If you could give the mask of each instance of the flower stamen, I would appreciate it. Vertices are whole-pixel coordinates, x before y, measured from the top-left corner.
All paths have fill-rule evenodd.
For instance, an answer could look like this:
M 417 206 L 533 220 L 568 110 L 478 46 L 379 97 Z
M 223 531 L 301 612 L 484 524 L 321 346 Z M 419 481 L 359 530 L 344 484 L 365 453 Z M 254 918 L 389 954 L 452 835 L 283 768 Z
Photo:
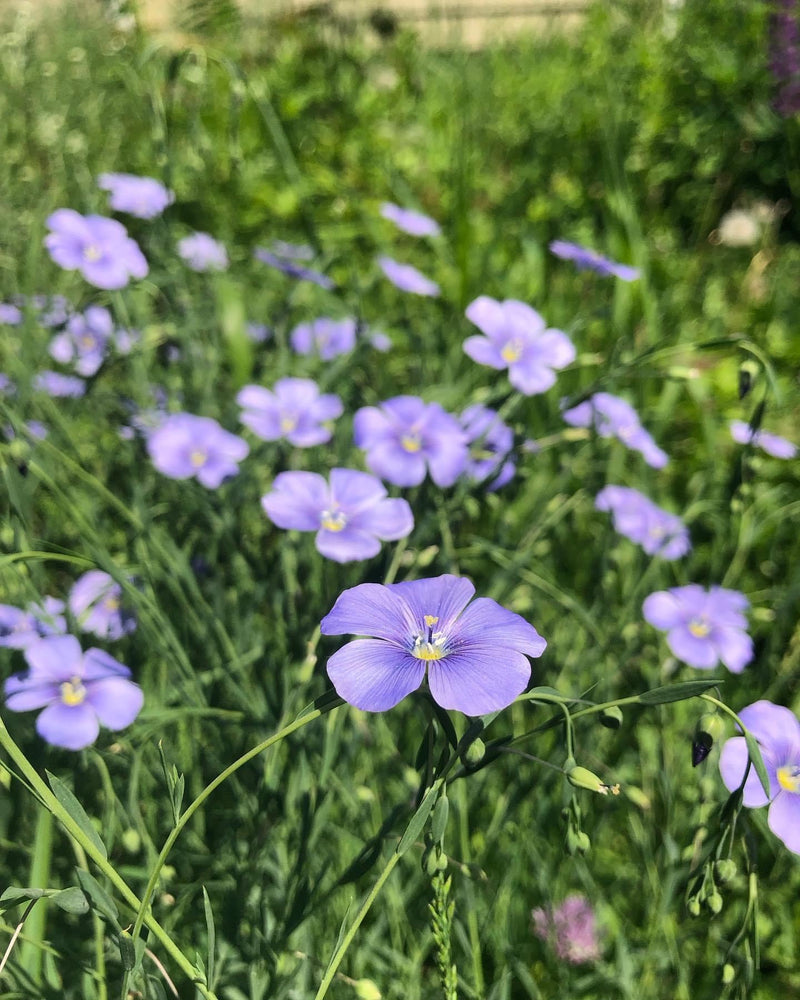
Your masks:
M 800 793 L 800 765 L 794 764 L 786 764 L 776 770 L 776 775 L 781 788 L 789 792 L 797 794 Z
M 72 707 L 79 705 L 83 702 L 86 696 L 86 690 L 79 677 L 72 677 L 69 681 L 65 681 L 60 685 L 61 697 L 62 702 L 66 705 Z

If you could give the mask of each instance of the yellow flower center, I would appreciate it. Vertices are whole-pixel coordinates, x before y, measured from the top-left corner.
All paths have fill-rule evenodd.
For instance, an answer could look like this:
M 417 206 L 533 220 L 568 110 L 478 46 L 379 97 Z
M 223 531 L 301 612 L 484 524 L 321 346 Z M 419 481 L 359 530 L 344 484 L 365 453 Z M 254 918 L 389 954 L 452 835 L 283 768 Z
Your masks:
M 90 244 L 83 249 L 83 258 L 88 262 L 95 262 L 101 258 L 102 254 L 97 246 Z
M 701 619 L 694 619 L 689 623 L 688 628 L 690 632 L 694 637 L 700 638 L 704 638 L 710 633 L 710 627 L 708 623 Z
M 410 453 L 415 453 L 419 451 L 422 445 L 422 443 L 418 434 L 408 434 L 401 437 L 401 444 L 404 450 Z
M 518 338 L 514 338 L 506 343 L 501 350 L 501 358 L 509 364 L 518 361 L 522 353 L 522 341 Z
M 200 450 L 196 450 L 190 453 L 190 459 L 191 465 L 195 468 L 199 468 L 205 464 L 207 460 L 207 454 Z
M 106 611 L 113 612 L 119 610 L 120 602 L 116 596 L 107 596 L 103 602 L 103 607 Z
M 88 351 L 95 347 L 95 338 L 90 334 L 86 334 L 81 337 L 80 343 L 83 349 Z
M 424 615 L 424 622 L 427 629 L 427 635 L 421 634 L 415 638 L 412 653 L 416 658 L 426 661 L 439 660 L 448 654 L 445 648 L 446 635 L 442 632 L 433 632 L 433 626 L 439 622 L 438 616 Z
M 800 793 L 800 765 L 787 764 L 777 769 L 776 774 L 779 783 L 782 789 L 795 794 Z
M 297 417 L 292 415 L 285 415 L 281 417 L 280 426 L 282 433 L 289 433 L 296 428 L 298 421 Z
M 79 705 L 84 701 L 86 694 L 86 690 L 79 677 L 74 677 L 67 681 L 63 682 L 60 687 L 61 693 L 61 699 L 64 704 L 70 706 L 75 706 Z
M 321 514 L 320 521 L 321 527 L 326 530 L 337 532 L 342 531 L 345 527 L 347 522 L 346 515 L 340 510 L 326 510 Z

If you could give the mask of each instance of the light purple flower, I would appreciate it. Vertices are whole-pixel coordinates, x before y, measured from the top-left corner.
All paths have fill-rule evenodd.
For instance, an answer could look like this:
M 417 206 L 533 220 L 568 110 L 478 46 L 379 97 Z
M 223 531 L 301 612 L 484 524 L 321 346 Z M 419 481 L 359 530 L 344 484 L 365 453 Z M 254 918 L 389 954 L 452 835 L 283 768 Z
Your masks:
M 467 463 L 467 437 L 457 419 L 435 403 L 426 404 L 422 399 L 412 396 L 399 396 L 385 401 L 378 407 L 365 407 L 358 410 L 354 418 L 354 439 L 356 446 L 367 451 L 366 462 L 372 472 L 389 482 L 399 486 L 414 486 L 420 484 L 428 471 L 434 483 L 441 487 L 450 487 L 463 472 Z
M 342 415 L 343 407 L 340 398 L 332 394 L 320 395 L 318 387 L 311 379 L 285 378 L 276 382 L 272 391 L 260 386 L 250 385 L 243 387 L 235 399 L 243 409 L 241 421 L 263 440 L 272 441 L 285 438 L 296 447 L 309 447 L 329 441 L 333 433 L 329 423 Z
M 368 332 L 368 341 L 373 348 L 381 353 L 386 353 L 392 349 L 393 343 L 390 337 L 383 331 L 377 330 Z
M 113 331 L 112 338 L 114 346 L 120 355 L 127 355 L 138 345 L 142 342 L 142 334 L 140 330 L 127 328 L 118 328 Z
M 252 322 L 248 322 L 245 327 L 248 338 L 255 343 L 261 343 L 266 342 L 272 336 L 272 332 L 268 326 L 264 324 Z
M 156 468 L 165 475 L 177 479 L 196 477 L 203 486 L 212 489 L 218 488 L 225 479 L 238 473 L 238 464 L 248 455 L 249 447 L 243 439 L 223 429 L 216 420 L 187 413 L 178 413 L 168 416 L 147 438 L 147 450 Z
M 13 395 L 16 391 L 16 385 L 11 378 L 4 373 L 0 373 L 0 394 L 5 395 Z
M 509 458 L 513 445 L 513 433 L 510 427 L 501 420 L 497 412 L 480 404 L 473 404 L 462 412 L 460 420 L 467 436 L 469 448 L 465 474 L 472 480 L 479 483 L 495 477 L 488 490 L 495 491 L 510 481 L 516 470 L 515 463 Z
M 49 345 L 49 353 L 55 360 L 63 364 L 74 364 L 76 373 L 86 378 L 94 375 L 102 365 L 113 333 L 113 323 L 111 315 L 104 307 L 94 305 L 88 307 L 84 313 L 72 316 L 68 321 L 65 330 L 55 336 Z
M 413 515 L 406 500 L 389 498 L 381 482 L 367 473 L 335 467 L 330 474 L 330 486 L 322 476 L 312 472 L 296 471 L 280 473 L 276 478 L 271 492 L 262 497 L 262 506 L 268 517 L 279 527 L 289 530 L 316 531 L 315 547 L 323 556 L 341 563 L 371 558 L 380 551 L 380 541 L 394 541 L 407 536 L 413 528 Z
M 392 222 L 400 229 L 410 235 L 419 237 L 440 235 L 441 230 L 437 222 L 431 218 L 417 211 L 403 208 L 393 203 L 383 203 L 380 207 L 380 213 L 382 217 Z
M 297 353 L 303 355 L 314 354 L 327 361 L 353 350 L 356 342 L 356 321 L 350 318 L 339 320 L 323 317 L 308 323 L 300 324 L 293 329 L 290 335 L 291 348 Z
M 570 894 L 557 908 L 534 908 L 531 913 L 534 932 L 538 937 L 550 943 L 558 957 L 573 964 L 597 961 L 601 956 L 601 948 L 593 909 L 587 898 L 579 894 Z
M 323 273 L 305 266 L 296 261 L 308 258 L 304 255 L 300 258 L 294 253 L 282 253 L 278 251 L 278 247 L 292 247 L 293 251 L 300 249 L 289 244 L 277 243 L 273 245 L 275 252 L 264 248 L 257 248 L 254 252 L 254 256 L 260 261 L 272 267 L 293 278 L 309 281 L 324 289 L 329 290 L 335 288 L 335 282 Z
M 222 271 L 227 269 L 229 263 L 226 249 L 222 243 L 216 240 L 209 234 L 205 232 L 196 232 L 178 241 L 177 248 L 178 253 L 188 267 L 197 272 L 216 271 Z
M 93 744 L 98 736 L 100 723 L 110 730 L 121 730 L 133 722 L 143 705 L 143 694 L 138 685 L 130 681 L 130 670 L 102 650 L 92 648 L 83 653 L 79 643 L 72 635 L 44 638 L 27 648 L 24 653 L 29 669 L 25 674 L 8 678 L 5 683 L 6 707 L 13 711 L 43 710 L 36 720 L 36 729 L 40 736 L 53 745 L 72 750 L 78 750 Z
M 768 824 L 773 833 L 794 853 L 800 854 L 800 722 L 788 708 L 774 704 L 766 700 L 760 700 L 738 713 L 742 723 L 758 741 L 769 780 L 770 793 L 767 797 L 753 766 L 749 771 L 743 790 L 743 804 L 751 809 L 770 803 Z M 748 754 L 745 738 L 733 737 L 726 741 L 722 749 L 719 763 L 722 779 L 728 789 L 733 792 L 741 786 L 747 766 Z
M 547 329 L 544 319 L 528 305 L 516 300 L 498 301 L 487 296 L 480 296 L 467 307 L 466 315 L 485 335 L 468 337 L 463 346 L 468 356 L 478 363 L 500 370 L 507 369 L 510 383 L 523 394 L 532 395 L 545 392 L 556 382 L 555 371 L 564 368 L 575 359 L 576 353 L 573 343 L 565 333 L 556 329 Z
M 108 574 L 99 570 L 91 570 L 84 574 L 73 584 L 69 596 L 69 608 L 82 630 L 104 639 L 116 640 L 136 630 L 137 624 L 134 614 L 123 606 L 123 588 Z
M 659 507 L 643 494 L 632 488 L 609 484 L 597 494 L 594 505 L 598 511 L 611 511 L 615 530 L 631 540 L 641 545 L 646 553 L 670 560 L 678 558 L 687 553 L 691 547 L 688 530 L 681 519 Z
M 0 302 L 0 324 L 16 326 L 21 324 L 22 320 L 22 312 L 17 306 L 8 303 Z
M 773 457 L 784 459 L 792 459 L 797 453 L 797 447 L 791 442 L 784 438 L 762 430 L 754 430 L 747 422 L 735 420 L 730 422 L 730 429 L 733 440 L 742 445 L 751 444 L 755 447 L 759 447 Z
M 33 438 L 39 440 L 44 440 L 49 434 L 48 428 L 40 421 L 33 419 L 22 423 L 23 430 Z M 10 424 L 6 424 L 3 430 L 8 441 L 14 440 L 17 436 L 14 427 Z
M 579 270 L 591 270 L 603 276 L 614 276 L 628 282 L 638 279 L 640 275 L 640 270 L 631 266 L 618 263 L 604 257 L 592 250 L 577 244 L 560 240 L 556 240 L 549 244 L 550 251 L 559 258 L 572 261 Z
M 431 695 L 440 706 L 474 716 L 502 710 L 526 689 L 531 670 L 527 657 L 540 657 L 547 642 L 523 618 L 485 597 L 468 604 L 476 589 L 469 579 L 448 575 L 385 586 L 368 582 L 344 591 L 320 626 L 323 635 L 353 634 L 375 638 L 360 638 L 346 644 L 327 661 L 327 672 L 339 696 L 360 709 L 377 712 L 392 708 L 421 684 L 427 672 Z
M 33 381 L 33 387 L 44 392 L 55 398 L 78 398 L 84 395 L 86 391 L 86 384 L 81 378 L 47 370 L 36 375 Z
M 49 328 L 61 326 L 67 321 L 71 312 L 71 305 L 64 296 L 58 295 L 50 296 L 36 295 L 31 298 L 31 303 L 38 312 L 38 322 L 43 326 Z
M 747 620 L 742 612 L 750 605 L 747 598 L 739 592 L 716 586 L 707 591 L 699 585 L 692 584 L 650 594 L 644 601 L 643 612 L 645 619 L 656 628 L 667 631 L 667 644 L 677 658 L 699 669 L 713 669 L 721 661 L 732 673 L 740 673 L 753 656 L 753 641 L 747 633 Z
M 23 649 L 47 636 L 66 632 L 66 620 L 63 615 L 65 605 L 61 600 L 47 596 L 42 605 L 30 604 L 26 611 L 9 605 L 0 605 L 0 647 Z
M 110 192 L 109 204 L 113 210 L 126 213 L 142 219 L 151 219 L 161 214 L 175 199 L 174 193 L 154 178 L 123 173 L 103 173 L 98 178 L 98 186 L 103 190 Z
M 576 406 L 563 412 L 562 417 L 570 426 L 587 427 L 593 426 L 601 438 L 616 437 L 629 448 L 642 454 L 647 464 L 655 468 L 663 468 L 669 461 L 667 454 L 657 446 L 651 435 L 641 426 L 638 415 L 631 405 L 621 398 L 605 392 L 599 392 Z
M 377 259 L 378 264 L 386 277 L 400 290 L 424 296 L 437 297 L 442 293 L 438 284 L 429 279 L 411 265 L 398 262 L 386 256 L 382 256 Z
M 51 231 L 45 238 L 44 243 L 55 263 L 67 270 L 78 270 L 89 283 L 99 288 L 110 290 L 125 287 L 131 278 L 144 278 L 148 272 L 147 262 L 138 245 L 128 234 L 124 226 L 116 220 L 96 215 L 83 216 L 71 209 L 58 209 L 47 218 L 47 226 Z

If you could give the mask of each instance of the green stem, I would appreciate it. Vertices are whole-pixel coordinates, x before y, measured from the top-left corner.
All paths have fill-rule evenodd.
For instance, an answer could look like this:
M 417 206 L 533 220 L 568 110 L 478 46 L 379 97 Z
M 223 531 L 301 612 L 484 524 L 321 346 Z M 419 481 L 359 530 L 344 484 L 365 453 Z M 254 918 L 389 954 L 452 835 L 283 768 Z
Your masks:
M 466 916 L 472 962 L 473 976 L 475 992 L 478 998 L 484 997 L 485 991 L 480 935 L 477 913 L 473 900 L 472 884 L 470 880 L 465 880 L 464 887 L 466 891 Z M 471 858 L 468 821 L 468 802 L 465 782 L 459 782 L 457 786 L 458 792 L 459 840 L 462 864 L 469 865 Z
M 47 912 L 46 900 L 41 900 L 40 905 L 32 910 L 26 922 L 26 938 L 20 947 L 19 960 L 21 966 L 37 985 L 41 985 L 42 963 L 42 954 L 41 945 L 44 941 Z M 29 886 L 37 888 L 45 888 L 49 887 L 52 850 L 52 816 L 45 808 L 41 808 L 37 820 L 33 855 L 30 869 Z

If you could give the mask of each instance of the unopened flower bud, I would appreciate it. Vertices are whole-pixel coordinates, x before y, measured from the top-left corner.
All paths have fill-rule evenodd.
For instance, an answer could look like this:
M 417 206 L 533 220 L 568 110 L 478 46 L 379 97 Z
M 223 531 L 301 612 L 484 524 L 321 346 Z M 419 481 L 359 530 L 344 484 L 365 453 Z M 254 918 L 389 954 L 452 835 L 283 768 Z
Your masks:
M 623 721 L 623 714 L 619 706 L 613 706 L 604 709 L 600 716 L 600 722 L 606 728 L 614 730 L 619 729 Z
M 610 786 L 602 782 L 600 778 L 592 772 L 581 766 L 575 766 L 567 771 L 567 777 L 569 781 L 573 786 L 606 795 L 610 792 L 615 795 L 619 794 L 619 785 Z
M 355 982 L 354 989 L 358 1000 L 381 1000 L 382 995 L 376 984 L 371 979 L 362 979 Z
M 700 901 L 695 895 L 688 900 L 687 905 L 688 912 L 692 916 L 699 916 L 701 909 Z
M 706 904 L 714 915 L 719 914 L 723 907 L 723 898 L 721 894 L 715 890 L 709 894 L 706 899 Z
M 726 963 L 723 967 L 722 974 L 722 983 L 725 985 L 729 985 L 733 983 L 735 979 L 735 969 L 730 963 Z
M 577 830 L 570 826 L 567 831 L 566 840 L 568 852 L 572 855 L 577 854 L 587 854 L 591 846 L 591 842 L 587 834 L 581 830 Z
M 485 744 L 481 738 L 477 738 L 469 745 L 464 754 L 464 762 L 469 766 L 476 766 L 483 761 L 486 751 Z
M 736 876 L 738 869 L 735 861 L 731 859 L 722 859 L 715 862 L 714 867 L 714 874 L 716 879 L 720 884 L 724 884 L 728 882 Z

